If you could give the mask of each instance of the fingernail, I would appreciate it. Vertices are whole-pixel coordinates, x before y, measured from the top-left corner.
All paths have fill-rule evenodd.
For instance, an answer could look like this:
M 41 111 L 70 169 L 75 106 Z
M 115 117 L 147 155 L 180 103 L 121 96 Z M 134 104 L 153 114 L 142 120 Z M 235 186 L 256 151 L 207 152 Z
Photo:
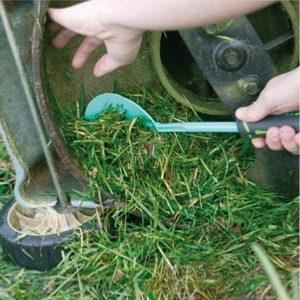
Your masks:
M 247 109 L 246 107 L 241 107 L 237 109 L 237 113 L 241 115 L 244 115 L 246 113 Z
M 277 133 L 273 133 L 273 132 L 269 134 L 269 138 L 270 136 L 271 140 L 276 141 L 278 141 L 280 138 L 278 134 Z
M 291 132 L 282 132 L 281 135 L 282 139 L 287 140 L 289 140 L 290 139 L 292 135 Z
M 241 107 L 237 109 L 235 113 L 236 117 L 242 119 L 243 119 L 244 115 L 245 116 L 247 108 L 245 107 Z

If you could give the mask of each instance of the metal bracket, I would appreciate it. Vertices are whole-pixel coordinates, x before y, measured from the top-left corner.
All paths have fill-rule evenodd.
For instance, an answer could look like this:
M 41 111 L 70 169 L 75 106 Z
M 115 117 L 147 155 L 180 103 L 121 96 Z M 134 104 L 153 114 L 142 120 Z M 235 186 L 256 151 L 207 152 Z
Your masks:
M 33 12 L 33 3 L 29 1 L 17 1 L 4 4 L 1 0 L 0 4 L 2 25 L 0 28 L 0 39 L 1 43 L 0 52 L 2 58 L 2 66 L 0 70 L 0 87 L 1 91 L 0 100 L 0 132 L 16 171 L 16 181 L 14 189 L 14 195 L 16 199 L 22 206 L 31 208 L 53 206 L 58 202 L 61 208 L 68 210 L 72 207 L 71 201 L 67 200 L 66 193 L 76 191 L 84 192 L 87 188 L 76 180 L 64 167 L 52 146 L 42 122 L 41 117 L 37 108 L 32 90 L 31 37 L 34 22 L 34 18 L 28 18 Z
M 195 61 L 221 100 L 230 111 L 232 115 L 239 106 L 248 104 L 254 100 L 265 85 L 276 73 L 276 69 L 258 35 L 246 17 L 240 17 L 220 25 L 216 24 L 200 28 L 178 31 L 188 48 Z

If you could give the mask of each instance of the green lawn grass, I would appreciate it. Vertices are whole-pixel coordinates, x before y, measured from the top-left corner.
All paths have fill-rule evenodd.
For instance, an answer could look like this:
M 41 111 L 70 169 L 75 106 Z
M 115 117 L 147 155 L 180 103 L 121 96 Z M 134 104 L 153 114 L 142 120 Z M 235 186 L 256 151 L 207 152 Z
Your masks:
M 43 273 L 21 269 L 0 257 L 0 299 L 199 299 L 279 299 L 260 261 L 251 246 L 254 242 L 262 247 L 291 298 L 295 290 L 296 277 L 298 273 L 298 254 L 299 246 L 298 214 L 299 198 L 287 199 L 260 187 L 247 180 L 245 173 L 255 158 L 250 141 L 244 140 L 233 134 L 214 134 L 168 133 L 160 134 L 143 126 L 141 120 L 125 120 L 122 114 L 110 110 L 97 121 L 84 121 L 81 111 L 64 108 L 65 120 L 61 128 L 67 143 L 71 146 L 90 183 L 90 195 L 97 198 L 102 188 L 114 196 L 118 204 L 115 208 L 103 210 L 100 215 L 103 229 L 89 234 L 66 246 L 65 258 L 56 269 Z M 155 120 L 163 122 L 178 121 L 198 121 L 199 115 L 177 104 L 170 98 L 144 93 L 127 95 L 148 110 Z M 11 193 L 10 167 L 1 168 L 2 193 L 6 197 Z M 7 161 L 6 155 L 1 147 L 1 161 Z

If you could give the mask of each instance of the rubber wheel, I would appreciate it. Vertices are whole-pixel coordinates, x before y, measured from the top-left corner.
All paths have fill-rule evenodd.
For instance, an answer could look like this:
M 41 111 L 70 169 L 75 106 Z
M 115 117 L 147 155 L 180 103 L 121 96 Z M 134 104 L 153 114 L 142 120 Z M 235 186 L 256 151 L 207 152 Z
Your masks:
M 33 269 L 41 271 L 49 270 L 57 266 L 62 261 L 62 254 L 65 244 L 74 241 L 75 237 L 74 232 L 74 228 L 72 229 L 53 234 L 30 234 L 18 231 L 11 223 L 11 216 L 12 212 L 18 204 L 13 198 L 3 209 L 0 213 L 0 242 L 2 246 L 4 257 L 27 269 Z M 91 230 L 92 226 L 88 222 L 79 227 L 85 230 Z

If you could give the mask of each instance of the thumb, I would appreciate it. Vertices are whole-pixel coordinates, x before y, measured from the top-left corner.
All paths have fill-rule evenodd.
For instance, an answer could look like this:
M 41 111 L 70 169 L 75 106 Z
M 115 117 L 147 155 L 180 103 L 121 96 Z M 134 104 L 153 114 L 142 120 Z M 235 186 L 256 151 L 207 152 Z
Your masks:
M 259 99 L 258 100 L 254 102 L 250 105 L 245 107 L 241 107 L 236 110 L 235 114 L 238 119 L 248 122 L 255 122 L 260 120 L 264 118 L 269 115 L 272 111 L 264 102 Z
M 255 102 L 248 106 L 237 109 L 236 113 L 236 117 L 242 121 L 253 122 L 259 121 L 268 115 L 273 114 L 281 114 L 285 113 L 299 110 L 299 67 L 291 71 L 277 76 L 272 78 L 266 85 Z

